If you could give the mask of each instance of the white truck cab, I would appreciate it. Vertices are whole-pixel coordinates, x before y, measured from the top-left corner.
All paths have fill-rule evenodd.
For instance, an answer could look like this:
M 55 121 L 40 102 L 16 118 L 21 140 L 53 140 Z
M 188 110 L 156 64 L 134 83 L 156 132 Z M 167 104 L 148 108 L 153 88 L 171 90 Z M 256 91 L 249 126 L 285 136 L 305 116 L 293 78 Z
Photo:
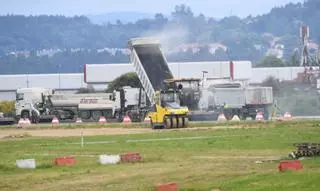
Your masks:
M 50 95 L 54 94 L 54 90 L 45 88 L 20 88 L 16 90 L 16 99 L 15 108 L 17 117 L 27 117 L 31 116 L 31 112 L 36 112 L 39 116 L 39 111 L 35 108 L 35 104 L 42 103 L 43 101 L 43 96 L 46 97 Z

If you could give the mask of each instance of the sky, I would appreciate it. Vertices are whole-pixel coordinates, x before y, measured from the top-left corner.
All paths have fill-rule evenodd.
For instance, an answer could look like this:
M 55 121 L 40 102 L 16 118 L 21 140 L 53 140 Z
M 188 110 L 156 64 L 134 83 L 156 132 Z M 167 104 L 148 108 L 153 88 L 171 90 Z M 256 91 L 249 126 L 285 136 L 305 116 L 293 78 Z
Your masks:
M 112 12 L 133 11 L 148 13 L 159 13 L 170 14 L 174 9 L 174 5 L 183 4 L 189 5 L 195 14 L 203 13 L 207 16 L 218 18 L 234 15 L 241 17 L 245 17 L 251 14 L 253 16 L 266 13 L 272 8 L 276 6 L 280 6 L 290 2 L 296 3 L 297 2 L 303 2 L 303 0 L 159 0 L 161 1 L 155 0 L 0 0 L 0 15 L 11 14 L 36 15 L 43 14 L 64 15 L 66 16 L 81 15 L 100 14 Z

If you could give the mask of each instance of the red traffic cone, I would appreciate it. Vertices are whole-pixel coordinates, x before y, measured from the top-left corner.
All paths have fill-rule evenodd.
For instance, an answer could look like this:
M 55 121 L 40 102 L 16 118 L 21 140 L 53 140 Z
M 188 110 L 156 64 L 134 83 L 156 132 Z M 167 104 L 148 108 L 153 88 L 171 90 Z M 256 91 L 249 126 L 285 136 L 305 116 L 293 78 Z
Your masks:
M 256 120 L 260 121 L 264 120 L 264 117 L 261 112 L 258 112 L 256 116 Z
M 151 121 L 152 120 L 148 117 L 145 117 L 144 122 L 146 123 L 150 123 Z
M 76 122 L 77 123 L 82 123 L 83 122 L 81 118 L 79 117 L 77 117 Z
M 129 116 L 127 114 L 124 118 L 122 123 L 127 124 L 131 124 L 132 122 Z
M 227 120 L 224 114 L 222 112 L 218 117 L 218 121 L 227 121 Z
M 107 123 L 107 121 L 105 117 L 104 116 L 100 116 L 99 121 L 97 121 L 101 124 L 103 124 Z
M 287 112 L 286 112 L 283 117 L 283 120 L 292 120 L 292 116 L 291 113 Z
M 18 128 L 24 128 L 26 123 L 25 124 L 25 120 L 22 118 L 20 118 L 18 122 Z
M 232 119 L 230 120 L 233 121 L 241 121 L 238 115 L 234 115 Z
M 27 125 L 31 125 L 31 120 L 30 122 L 29 118 L 26 118 L 25 121 L 26 126 Z
M 51 123 L 53 125 L 59 125 L 59 123 L 60 123 L 58 118 L 55 116 L 54 116 Z

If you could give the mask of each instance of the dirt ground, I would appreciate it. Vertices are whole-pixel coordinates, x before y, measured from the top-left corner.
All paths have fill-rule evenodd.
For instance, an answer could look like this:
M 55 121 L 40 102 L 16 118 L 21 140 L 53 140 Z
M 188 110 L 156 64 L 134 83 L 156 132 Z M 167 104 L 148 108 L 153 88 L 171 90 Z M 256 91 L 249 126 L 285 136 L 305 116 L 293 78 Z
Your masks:
M 154 130 L 150 128 L 90 128 L 68 129 L 16 129 L 18 128 L 0 130 L 0 139 L 10 136 L 15 135 L 21 135 L 25 134 L 29 135 L 33 137 L 66 137 L 79 136 L 83 133 L 84 136 L 107 135 L 114 135 L 133 134 L 158 132 L 167 131 L 188 131 L 213 129 L 240 128 L 244 128 L 241 126 L 225 126 L 221 127 L 201 127 L 174 129 L 168 130 L 170 129 L 162 130 Z M 255 127 L 250 127 L 253 128 Z
M 87 129 L 29 129 L 31 130 L 25 129 L 12 129 L 0 130 L 0 139 L 11 135 L 23 134 L 27 134 L 34 137 L 66 137 L 79 136 L 83 133 L 84 136 L 105 135 L 115 135 L 128 134 L 147 133 L 152 132 L 152 129 L 146 129 L 148 128 L 143 129 L 139 128 L 134 129 L 124 128 L 89 128 Z

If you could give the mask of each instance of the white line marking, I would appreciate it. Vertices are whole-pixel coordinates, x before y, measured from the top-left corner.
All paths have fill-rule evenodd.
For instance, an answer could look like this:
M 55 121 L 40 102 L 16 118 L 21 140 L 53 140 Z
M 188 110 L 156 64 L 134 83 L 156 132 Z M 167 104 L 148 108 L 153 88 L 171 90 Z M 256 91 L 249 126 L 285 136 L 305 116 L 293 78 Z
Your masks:
M 62 154 L 56 153 L 58 154 L 50 154 L 46 153 L 42 154 L 35 154 L 30 153 L 26 154 L 23 155 L 27 156 L 57 156 L 55 157 L 62 156 L 73 156 L 88 157 L 96 157 L 100 155 L 101 154 L 93 155 L 77 154 L 68 154 L 66 153 Z
M 256 136 L 256 134 L 249 134 L 245 135 L 237 135 L 219 136 L 206 136 L 188 137 L 169 138 L 164 138 L 146 139 L 129 140 L 119 141 L 84 141 L 84 145 L 106 144 L 127 143 L 131 143 L 148 142 L 169 141 L 186 140 L 196 140 L 205 139 L 220 138 L 235 137 Z M 33 144 L 36 146 L 47 146 L 66 145 L 76 145 L 83 144 L 80 142 L 74 142 L 72 143 L 51 144 Z
M 129 140 L 125 141 L 128 143 L 141 142 L 150 142 L 161 141 L 165 141 L 182 140 L 192 140 L 203 139 L 220 138 L 228 137 L 241 136 L 239 135 L 232 135 L 230 136 L 205 136 L 191 137 L 187 137 L 173 138 L 169 138 L 153 139 L 145 139 L 133 140 Z

